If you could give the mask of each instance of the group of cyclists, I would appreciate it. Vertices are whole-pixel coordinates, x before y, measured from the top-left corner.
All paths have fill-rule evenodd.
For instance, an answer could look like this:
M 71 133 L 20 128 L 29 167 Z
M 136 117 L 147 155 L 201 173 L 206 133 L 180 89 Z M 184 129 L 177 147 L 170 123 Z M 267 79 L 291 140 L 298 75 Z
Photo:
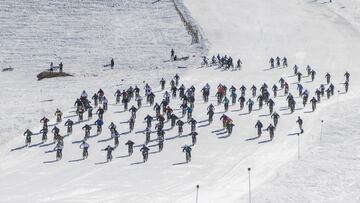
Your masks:
M 176 127 L 178 138 L 183 137 L 183 128 L 185 124 L 190 125 L 191 144 L 186 145 L 181 149 L 186 155 L 186 162 L 191 161 L 191 153 L 192 147 L 196 145 L 198 133 L 196 131 L 197 121 L 193 116 L 196 98 L 196 89 L 194 85 L 186 88 L 184 84 L 180 84 L 180 76 L 176 74 L 170 81 L 167 87 L 167 82 L 163 77 L 159 82 L 162 93 L 156 95 L 153 91 L 150 85 L 146 83 L 142 90 L 136 85 L 120 91 L 119 89 L 114 92 L 115 104 L 122 104 L 124 112 L 130 112 L 130 117 L 127 122 L 129 126 L 129 133 L 133 132 L 137 117 L 137 113 L 143 106 L 143 98 L 145 98 L 146 102 L 154 112 L 153 117 L 150 112 L 143 120 L 147 123 L 145 128 L 142 132 L 146 135 L 144 141 L 140 148 L 143 158 L 143 162 L 147 162 L 150 148 L 148 144 L 152 141 L 157 141 L 158 151 L 161 152 L 163 148 L 165 139 L 165 134 Z M 229 87 L 221 83 L 217 86 L 215 95 L 218 106 L 223 105 L 224 112 L 220 117 L 224 131 L 230 136 L 235 125 L 232 118 L 227 114 L 230 105 L 236 106 L 237 102 L 241 111 L 247 105 L 247 114 L 251 113 L 256 102 L 261 110 L 264 104 L 269 108 L 269 117 L 273 120 L 265 129 L 262 122 L 258 120 L 255 125 L 258 137 L 262 135 L 263 130 L 268 131 L 270 140 L 274 139 L 274 134 L 280 117 L 278 113 L 274 111 L 275 99 L 280 91 L 283 91 L 291 114 L 296 110 L 296 100 L 292 93 L 289 92 L 289 85 L 284 78 L 280 78 L 279 82 L 271 86 L 265 83 L 258 87 L 254 85 L 248 88 L 243 85 L 237 88 L 233 85 Z M 62 123 L 62 118 L 63 114 L 58 108 L 54 113 L 56 120 L 56 124 L 50 131 L 53 135 L 54 152 L 56 150 L 56 159 L 61 161 L 64 144 L 64 137 L 72 134 L 74 124 L 80 124 L 84 122 L 84 113 L 87 113 L 87 121 L 92 120 L 93 114 L 93 109 L 97 108 L 95 113 L 97 117 L 94 122 L 88 123 L 81 127 L 84 132 L 84 136 L 79 146 L 82 151 L 83 159 L 87 159 L 90 145 L 86 141 L 93 136 L 89 135 L 93 126 L 96 126 L 96 135 L 101 135 L 104 123 L 104 115 L 107 111 L 109 102 L 103 90 L 100 89 L 90 98 L 84 90 L 74 104 L 76 111 L 77 121 L 67 119 L 64 123 L 68 133 L 64 136 L 60 135 L 60 129 L 56 126 Z M 314 91 L 314 95 L 310 100 L 310 92 L 301 84 L 301 80 L 304 76 L 300 72 L 296 64 L 293 69 L 295 76 L 298 76 L 298 81 L 296 89 L 304 107 L 309 101 L 313 112 L 316 108 L 316 104 L 320 103 L 321 99 L 325 94 L 328 99 L 333 96 L 335 87 L 331 82 L 331 76 L 328 72 L 325 76 L 326 84 L 322 84 Z M 206 83 L 200 91 L 202 94 L 202 99 L 204 103 L 210 103 L 205 110 L 209 125 L 213 122 L 213 118 L 215 113 L 215 106 L 211 103 L 209 98 L 212 93 L 210 84 Z M 109 145 L 101 150 L 106 151 L 106 157 L 107 161 L 112 161 L 112 153 L 119 145 L 119 140 L 120 134 L 117 130 L 114 121 L 108 127 L 110 135 L 109 140 L 114 140 L 114 146 Z M 213 57 L 211 62 L 225 68 L 233 67 L 232 57 L 222 56 Z M 285 69 L 288 65 L 286 57 L 270 59 L 270 69 L 283 67 Z M 42 124 L 42 128 L 39 133 L 42 135 L 42 142 L 45 143 L 49 132 L 49 119 L 45 117 L 40 120 Z M 132 156 L 135 143 L 133 140 L 128 140 L 125 144 L 128 149 L 128 156 Z M 31 138 L 34 134 L 28 129 L 24 132 L 26 146 L 31 145 Z M 316 71 L 309 66 L 306 67 L 307 76 L 311 77 L 311 81 L 315 80 Z M 346 71 L 345 75 L 345 92 L 348 92 L 350 74 Z M 181 115 L 177 114 L 172 101 L 176 99 L 180 101 L 179 109 Z M 297 121 L 302 134 L 304 131 L 302 127 L 303 121 L 299 116 Z M 164 127 L 167 122 L 170 123 L 170 129 L 165 131 Z M 155 140 L 150 139 L 152 133 L 156 133 L 157 137 Z M 158 99 L 159 102 L 155 102 L 155 97 L 162 95 L 162 98 Z M 242 62 L 239 59 L 237 66 L 241 67 Z M 134 105 L 128 108 L 132 100 Z M 204 62 L 208 63 L 204 57 Z M 140 93 L 143 89 L 144 93 Z M 250 93 L 246 92 L 250 89 Z

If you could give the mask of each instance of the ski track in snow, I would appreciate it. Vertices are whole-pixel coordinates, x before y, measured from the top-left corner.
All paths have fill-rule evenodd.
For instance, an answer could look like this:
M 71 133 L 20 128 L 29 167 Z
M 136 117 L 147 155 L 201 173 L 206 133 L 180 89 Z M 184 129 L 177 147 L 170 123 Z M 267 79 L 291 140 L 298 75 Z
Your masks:
M 180 147 L 191 142 L 191 136 L 167 140 L 161 153 L 156 153 L 158 147 L 152 145 L 148 162 L 143 164 L 139 148 L 134 148 L 133 157 L 123 157 L 128 152 L 124 144 L 129 138 L 137 144 L 143 144 L 144 135 L 136 132 L 144 129 L 145 124 L 141 120 L 149 113 L 153 115 L 153 111 L 146 105 L 138 112 L 134 132 L 120 136 L 120 147 L 114 151 L 112 163 L 102 164 L 106 154 L 100 150 L 114 141 L 98 142 L 111 136 L 105 127 L 102 135 L 89 139 L 90 148 L 89 159 L 82 161 L 75 161 L 81 157 L 81 150 L 73 142 L 83 139 L 82 126 L 86 123 L 94 123 L 94 119 L 74 126 L 74 133 L 65 139 L 63 161 L 51 163 L 42 163 L 55 160 L 55 153 L 44 153 L 54 146 L 38 146 L 8 152 L 13 148 L 20 147 L 25 139 L 19 134 L 30 126 L 34 133 L 41 128 L 37 121 L 44 115 L 51 116 L 56 107 L 60 107 L 67 117 L 73 115 L 73 101 L 84 88 L 91 96 L 99 87 L 103 88 L 110 102 L 109 111 L 105 113 L 105 126 L 112 121 L 116 122 L 119 133 L 127 133 L 128 124 L 119 124 L 130 118 L 129 112 L 116 113 L 124 108 L 120 105 L 114 105 L 112 95 L 118 88 L 122 89 L 131 84 L 143 85 L 144 69 L 152 67 L 151 71 L 146 72 L 148 80 L 156 92 L 156 101 L 160 100 L 163 92 L 158 90 L 158 82 L 161 77 L 171 78 L 179 69 L 174 68 L 179 64 L 161 62 L 169 55 L 163 51 L 169 50 L 172 45 L 152 48 L 156 51 L 144 57 L 160 56 L 161 60 L 154 59 L 154 65 L 138 69 L 125 68 L 112 71 L 95 70 L 104 63 L 104 58 L 119 52 L 116 46 L 100 57 L 86 56 L 87 62 L 96 76 L 83 76 L 84 69 L 80 64 L 73 69 L 77 77 L 52 80 L 38 82 L 24 77 L 30 74 L 24 70 L 25 64 L 21 65 L 20 59 L 13 59 L 2 52 L 7 66 L 10 62 L 19 64 L 19 71 L 1 74 L 3 86 L 9 90 L 0 93 L 3 98 L 17 98 L 19 94 L 28 99 L 28 104 L 16 99 L 12 105 L 2 99 L 2 114 L 10 116 L 1 132 L 8 130 L 18 134 L 0 148 L 0 198 L 7 202 L 33 201 L 38 202 L 140 202 L 193 202 L 195 197 L 195 185 L 200 184 L 200 202 L 247 202 L 248 182 L 247 168 L 252 167 L 253 202 L 359 202 L 359 165 L 357 120 L 359 105 L 354 105 L 359 98 L 358 93 L 360 87 L 358 66 L 360 62 L 357 56 L 360 50 L 360 36 L 356 29 L 341 17 L 317 2 L 276 0 L 272 1 L 251 1 L 225 0 L 220 7 L 209 0 L 199 2 L 185 0 L 186 5 L 208 38 L 210 54 L 221 53 L 243 58 L 244 68 L 240 71 L 222 71 L 212 68 L 196 68 L 200 60 L 197 56 L 185 64 L 192 68 L 181 72 L 181 82 L 188 86 L 195 84 L 197 99 L 193 115 L 198 122 L 206 119 L 206 104 L 202 103 L 199 91 L 208 81 L 212 88 L 211 95 L 215 95 L 215 87 L 220 83 L 239 88 L 243 83 L 248 89 L 254 84 L 259 86 L 265 81 L 270 87 L 282 77 L 289 82 L 291 93 L 297 97 L 296 85 L 291 68 L 296 62 L 300 67 L 300 71 L 304 73 L 307 63 L 316 69 L 317 74 L 314 83 L 305 77 L 302 83 L 312 96 L 316 87 L 325 82 L 324 75 L 330 71 L 336 90 L 343 91 L 344 73 L 347 69 L 351 73 L 349 93 L 332 96 L 329 100 L 323 98 L 316 111 L 309 114 L 310 105 L 291 114 L 281 108 L 288 105 L 280 90 L 275 109 L 281 116 L 273 141 L 264 143 L 269 137 L 265 131 L 260 139 L 245 141 L 256 136 L 255 122 L 260 119 L 266 127 L 270 122 L 266 105 L 259 111 L 256 103 L 254 112 L 247 116 L 246 109 L 238 112 L 238 104 L 230 107 L 228 114 L 234 121 L 235 127 L 231 136 L 225 138 L 212 132 L 222 128 L 219 118 L 222 114 L 223 106 L 216 106 L 214 122 L 206 127 L 198 128 L 198 142 L 193 149 L 192 163 L 182 164 L 185 158 Z M 197 54 L 194 47 L 190 48 L 180 38 L 190 40 L 179 21 L 174 27 L 179 44 L 175 46 L 185 55 Z M 267 70 L 269 57 L 282 54 L 288 57 L 290 68 Z M 301 161 L 297 160 L 297 136 L 288 135 L 299 132 L 296 122 L 297 116 L 303 117 L 305 133 L 301 135 Z M 42 66 L 51 60 L 43 56 L 33 62 L 33 66 Z M 324 119 L 323 138 L 319 143 L 320 119 Z M 173 138 L 177 133 L 175 129 L 166 132 L 165 138 Z M 180 101 L 175 98 L 169 106 L 176 108 L 180 105 Z M 93 6 L 95 10 L 105 5 L 98 0 Z M 118 75 L 126 75 L 125 80 L 117 83 L 111 81 L 119 80 Z M 33 143 L 38 144 L 41 136 L 34 136 Z M 41 68 L 35 68 L 28 70 L 35 75 Z M 74 55 L 73 62 L 86 58 Z M 184 135 L 190 132 L 190 126 L 185 125 Z M 165 26 L 169 24 L 150 24 L 151 27 Z M 153 15 L 153 10 L 147 8 L 142 10 Z M 144 65 L 140 60 L 135 63 L 139 68 Z M 298 109 L 301 105 L 301 99 L 296 97 Z M 102 41 L 93 45 L 97 47 L 106 44 Z M 47 99 L 56 99 L 52 102 L 38 102 Z M 211 102 L 216 104 L 216 98 L 211 96 Z M 19 113 L 18 108 L 30 108 Z M 140 37 L 139 44 L 148 39 Z M 65 131 L 64 125 L 60 124 L 61 132 Z M 147 23 L 145 16 L 140 23 Z M 69 53 L 80 53 L 70 49 Z M 50 91 L 57 87 L 59 92 Z M 154 39 L 154 45 L 160 43 Z M 128 55 L 134 57 L 134 51 Z M 152 133 L 152 140 L 157 136 Z M 14 120 L 21 122 L 15 125 Z M 170 70 L 165 66 L 173 66 Z

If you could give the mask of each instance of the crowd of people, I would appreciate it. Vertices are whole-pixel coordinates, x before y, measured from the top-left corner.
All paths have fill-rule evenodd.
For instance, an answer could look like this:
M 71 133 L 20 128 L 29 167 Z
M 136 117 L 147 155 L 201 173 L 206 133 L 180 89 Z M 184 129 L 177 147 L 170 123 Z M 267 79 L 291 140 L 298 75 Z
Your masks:
M 90 145 L 87 141 L 90 137 L 92 126 L 96 126 L 96 135 L 103 133 L 104 115 L 108 110 L 109 97 L 115 96 L 115 103 L 123 105 L 123 110 L 130 113 L 128 122 L 130 134 L 133 130 L 136 123 L 143 120 L 146 124 L 142 132 L 146 135 L 141 145 L 140 151 L 145 163 L 148 159 L 150 149 L 149 143 L 153 141 L 157 142 L 159 152 L 163 151 L 166 133 L 176 130 L 178 138 L 190 136 L 191 141 L 181 149 L 185 154 L 186 162 L 190 162 L 192 148 L 196 145 L 198 136 L 197 127 L 198 122 L 193 116 L 193 112 L 196 107 L 195 102 L 197 92 L 201 93 L 203 102 L 208 104 L 205 112 L 209 126 L 213 121 L 215 107 L 219 109 L 223 105 L 223 114 L 219 117 L 224 131 L 228 137 L 232 134 L 236 119 L 228 116 L 229 105 L 238 105 L 241 111 L 247 105 L 247 113 L 251 114 L 256 103 L 261 110 L 266 103 L 272 123 L 265 124 L 258 120 L 255 124 L 258 139 L 264 131 L 268 132 L 270 141 L 274 139 L 276 129 L 279 123 L 280 115 L 274 110 L 275 102 L 279 92 L 283 91 L 290 113 L 294 113 L 296 109 L 295 93 L 289 91 L 289 84 L 284 78 L 280 78 L 277 84 L 270 84 L 264 83 L 260 86 L 247 87 L 243 85 L 237 88 L 233 85 L 229 87 L 219 82 L 214 92 L 207 82 L 198 92 L 193 84 L 187 87 L 180 83 L 180 77 L 177 73 L 169 82 L 169 86 L 163 77 L 159 82 L 161 93 L 155 94 L 152 87 L 147 83 L 141 88 L 136 85 L 123 90 L 117 89 L 113 95 L 106 94 L 101 88 L 90 97 L 85 90 L 81 94 L 74 103 L 77 120 L 68 119 L 63 122 L 63 114 L 58 108 L 55 112 L 56 124 L 49 130 L 49 118 L 43 117 L 40 121 L 42 128 L 40 132 L 43 144 L 47 142 L 48 132 L 53 134 L 54 153 L 56 151 L 56 160 L 61 160 L 64 147 L 64 138 L 72 134 L 74 124 L 83 124 L 85 115 L 87 123 L 80 128 L 84 131 L 84 136 L 79 146 L 82 151 L 83 160 L 88 157 Z M 310 97 L 310 91 L 300 83 L 303 77 L 296 64 L 293 69 L 294 75 L 298 76 L 297 93 L 302 102 L 303 107 L 310 103 L 313 112 L 326 94 L 328 100 L 334 95 L 335 87 L 331 81 L 331 76 L 328 72 L 325 76 L 326 84 L 322 84 L 315 90 L 311 90 L 314 94 Z M 107 129 L 114 144 L 101 149 L 106 152 L 106 161 L 112 161 L 112 152 L 119 147 L 119 134 L 115 121 L 111 121 Z M 286 57 L 270 58 L 270 68 L 284 68 L 288 66 Z M 231 57 L 223 57 L 214 57 L 211 63 L 215 62 L 225 68 L 233 67 Z M 139 118 L 137 114 L 143 107 L 144 102 L 150 106 L 153 112 L 149 112 L 144 118 Z M 24 133 L 26 146 L 30 146 L 33 134 L 28 128 Z M 125 144 L 128 149 L 128 156 L 132 156 L 135 144 L 134 140 L 128 140 Z M 314 80 L 316 73 L 312 67 L 306 66 L 307 76 Z M 350 74 L 345 72 L 345 92 L 348 92 Z M 299 117 L 295 122 L 299 125 L 300 133 L 304 133 L 303 120 Z M 67 128 L 66 136 L 61 135 L 59 127 L 62 123 Z M 174 100 L 181 101 L 179 114 L 175 111 Z M 190 133 L 183 137 L 184 125 L 190 125 Z M 212 104 L 208 98 L 212 95 L 216 96 L 217 105 Z M 164 127 L 168 122 L 171 128 L 165 131 Z M 151 141 L 151 134 L 156 134 L 157 138 Z M 161 97 L 160 101 L 155 103 L 155 97 Z M 96 108 L 96 118 L 93 120 L 93 112 Z

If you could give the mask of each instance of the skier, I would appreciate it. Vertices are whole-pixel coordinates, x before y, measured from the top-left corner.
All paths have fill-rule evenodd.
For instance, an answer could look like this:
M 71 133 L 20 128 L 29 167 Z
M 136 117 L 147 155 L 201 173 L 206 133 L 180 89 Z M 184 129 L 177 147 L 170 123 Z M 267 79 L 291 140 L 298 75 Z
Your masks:
M 102 149 L 102 151 L 106 151 L 107 153 L 107 157 L 106 155 L 107 161 L 108 162 L 112 161 L 112 152 L 115 148 L 110 146 L 109 144 L 105 149 Z
M 144 145 L 143 145 L 141 149 L 139 150 L 142 152 L 143 160 L 144 164 L 148 159 L 148 154 L 149 148 Z
M 186 153 L 186 163 L 190 162 L 191 160 L 191 152 L 192 148 L 189 146 L 186 145 L 184 146 L 182 151 Z
M 128 145 L 128 156 L 130 157 L 132 155 L 133 151 L 133 147 L 135 143 L 133 141 L 129 140 L 124 144 L 127 145 Z
M 81 149 L 83 149 L 83 160 L 87 159 L 88 157 L 88 152 L 89 144 L 84 141 L 86 140 L 83 140 L 79 147 Z
M 303 121 L 300 117 L 299 115 L 298 118 L 296 122 L 297 123 L 298 123 L 300 131 L 300 133 L 301 135 L 304 131 L 302 127 L 303 123 Z
M 256 127 L 257 129 L 258 138 L 261 136 L 262 132 L 263 125 L 260 121 L 259 119 L 255 125 L 255 129 Z
M 67 133 L 68 135 L 72 134 L 72 129 L 74 122 L 70 119 L 68 119 L 65 123 L 64 125 L 67 126 Z
M 151 124 L 153 119 L 153 117 L 148 114 L 144 119 L 145 121 L 146 119 L 147 127 L 150 128 L 151 128 Z

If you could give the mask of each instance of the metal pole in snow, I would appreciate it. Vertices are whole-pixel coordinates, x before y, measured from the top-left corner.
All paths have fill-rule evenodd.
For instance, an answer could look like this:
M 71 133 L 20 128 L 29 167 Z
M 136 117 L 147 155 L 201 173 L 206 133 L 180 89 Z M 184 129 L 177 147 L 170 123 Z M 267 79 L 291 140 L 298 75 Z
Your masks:
M 196 188 L 197 188 L 196 195 L 196 203 L 198 203 L 198 197 L 199 185 L 197 185 Z
M 298 160 L 300 160 L 300 135 L 301 134 L 297 133 L 298 139 Z
M 249 203 L 251 203 L 251 178 L 250 174 L 251 168 L 248 168 L 249 183 Z
M 321 120 L 321 127 L 320 138 L 320 142 L 322 137 L 323 131 L 323 120 Z

